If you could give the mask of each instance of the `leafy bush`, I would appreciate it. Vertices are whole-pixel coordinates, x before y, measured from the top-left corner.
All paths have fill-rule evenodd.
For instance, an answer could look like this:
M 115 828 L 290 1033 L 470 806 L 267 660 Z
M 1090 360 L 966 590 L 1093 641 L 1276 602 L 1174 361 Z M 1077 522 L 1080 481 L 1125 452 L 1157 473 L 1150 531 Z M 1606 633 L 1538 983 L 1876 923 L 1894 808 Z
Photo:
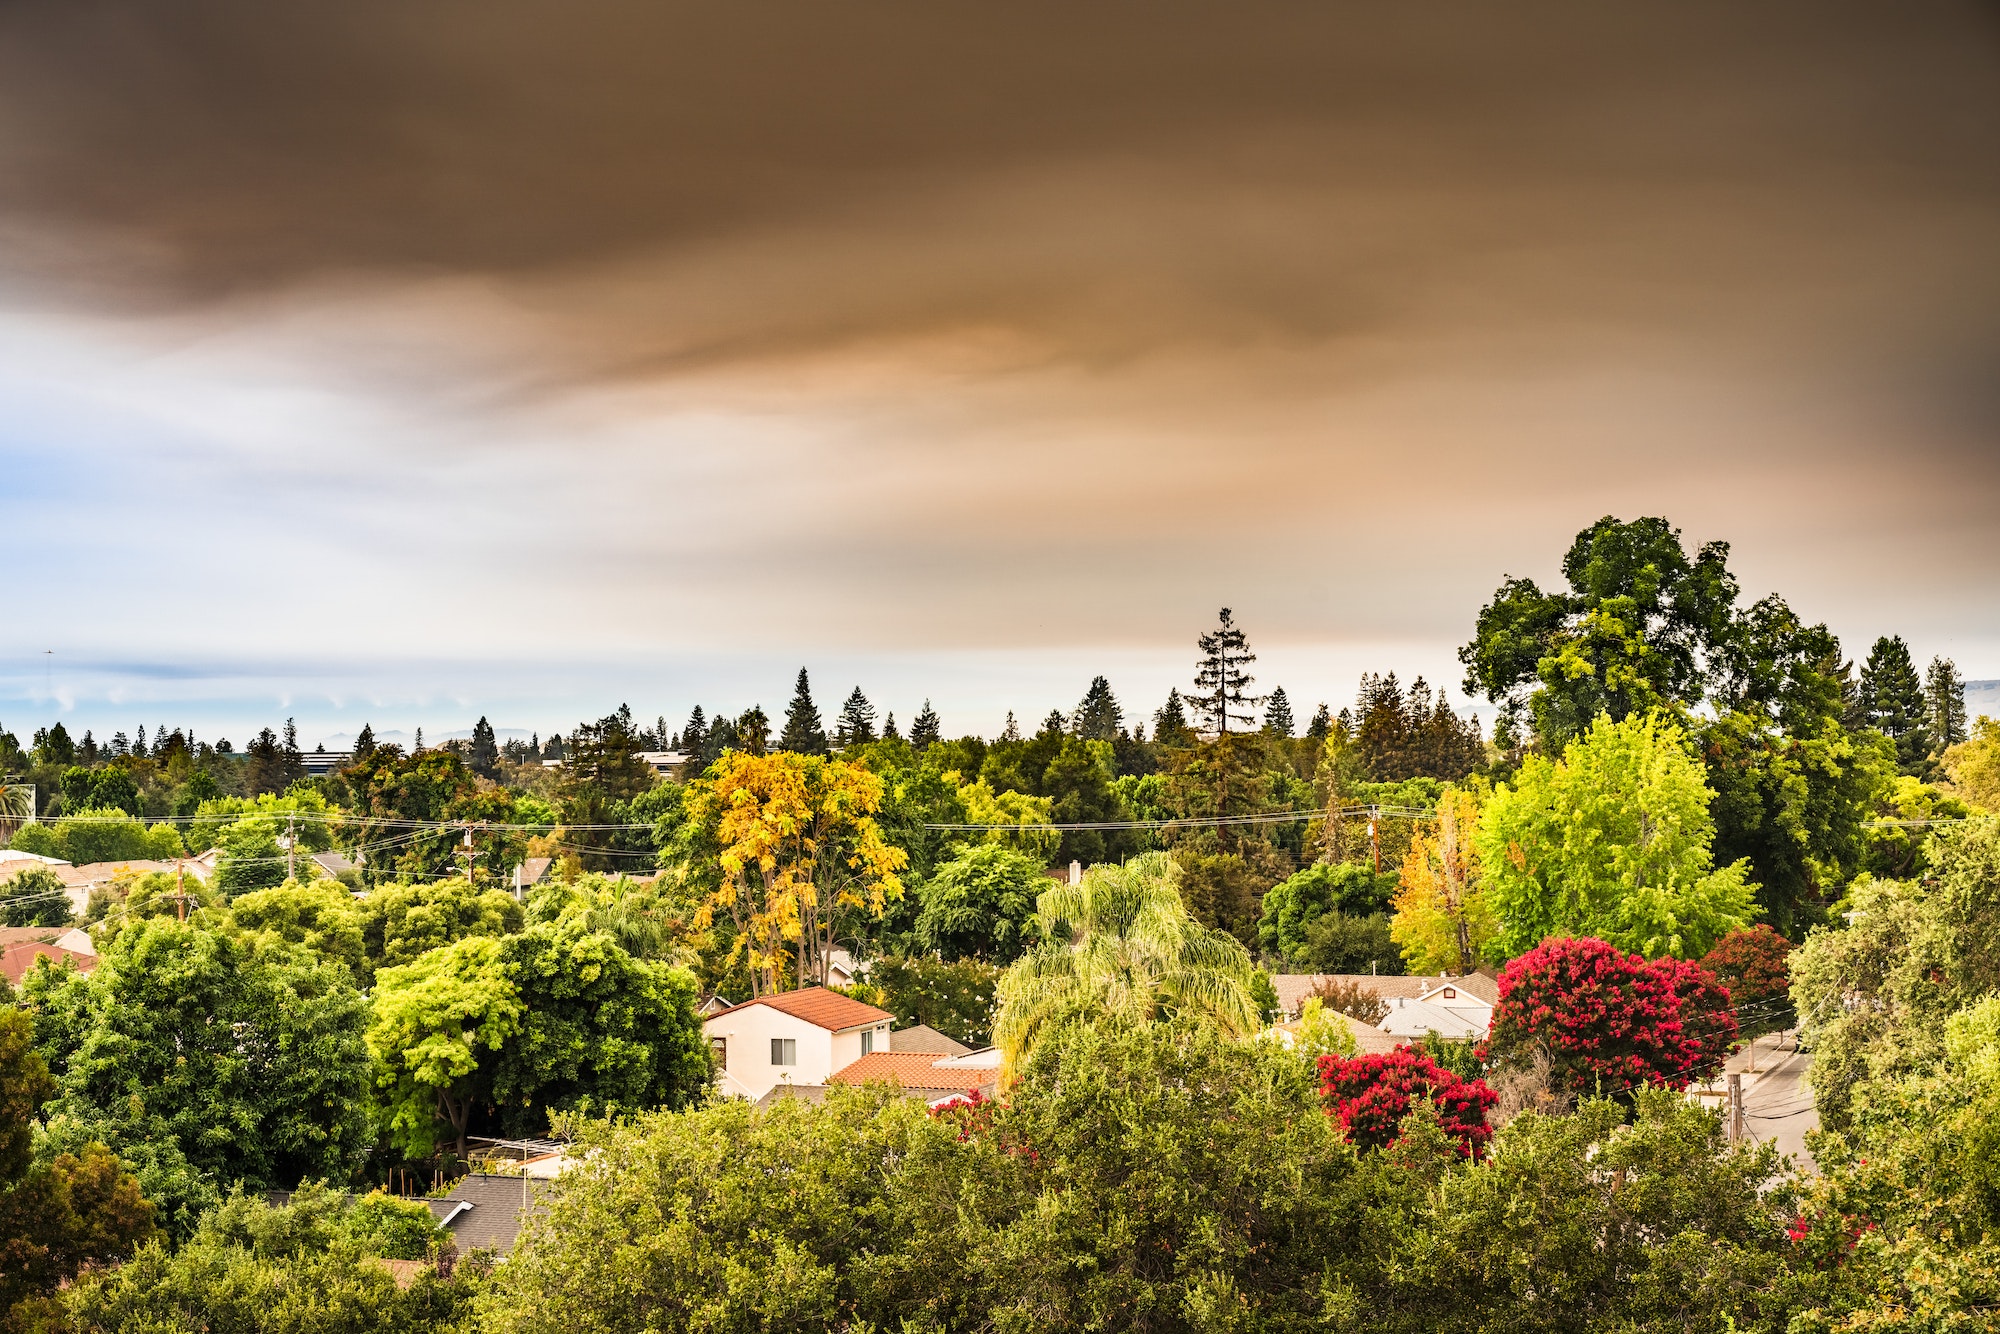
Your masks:
M 976 956 L 1002 965 L 1019 956 L 1032 941 L 1031 922 L 1039 893 L 1050 884 L 1038 860 L 1008 847 L 985 843 L 971 845 L 937 866 L 935 872 L 915 889 L 921 908 L 913 932 L 923 949 L 940 953 L 947 961 Z
M 987 1042 L 992 1030 L 995 992 L 1001 969 L 972 958 L 947 963 L 928 956 L 892 956 L 870 962 L 866 980 L 878 991 L 880 1007 L 896 1015 L 897 1027 L 925 1024 L 960 1041 L 977 1045 Z
M 1362 919 L 1385 912 L 1397 884 L 1395 873 L 1376 874 L 1366 863 L 1346 862 L 1338 864 L 1317 863 L 1301 870 L 1265 891 L 1257 927 L 1258 948 L 1293 965 L 1307 965 L 1308 931 L 1321 917 L 1334 913 L 1348 919 Z M 1380 953 L 1384 959 L 1400 959 L 1400 953 L 1392 946 Z M 1346 971 L 1350 969 L 1315 965 L 1321 971 Z
M 1321 1094 L 1327 1100 L 1327 1114 L 1338 1120 L 1346 1137 L 1357 1146 L 1379 1150 L 1399 1141 L 1403 1122 L 1416 1100 L 1427 1100 L 1436 1110 L 1437 1124 L 1456 1141 L 1459 1154 L 1470 1159 L 1479 1157 L 1492 1133 L 1486 1122 L 1486 1113 L 1497 1097 L 1483 1081 L 1464 1079 L 1407 1045 L 1389 1053 L 1350 1057 L 1323 1055 L 1318 1064 Z
M 343 1220 L 345 1232 L 365 1253 L 385 1258 L 411 1260 L 423 1259 L 449 1240 L 449 1233 L 438 1224 L 432 1210 L 422 1201 L 404 1199 L 379 1190 L 362 1197 L 347 1211 Z

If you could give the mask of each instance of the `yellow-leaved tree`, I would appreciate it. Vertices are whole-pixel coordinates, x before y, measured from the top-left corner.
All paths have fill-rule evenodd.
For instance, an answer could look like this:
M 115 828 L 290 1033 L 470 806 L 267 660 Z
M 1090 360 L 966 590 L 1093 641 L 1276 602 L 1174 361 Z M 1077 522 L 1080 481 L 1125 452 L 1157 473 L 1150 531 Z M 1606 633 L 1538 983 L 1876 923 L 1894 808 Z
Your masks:
M 876 819 L 883 799 L 883 780 L 864 767 L 831 758 L 787 752 L 759 755 L 730 751 L 688 789 L 687 812 L 717 852 L 721 881 L 697 909 L 695 928 L 706 931 L 719 911 L 727 914 L 737 928 L 732 963 L 739 958 L 746 964 L 756 996 L 783 990 L 788 965 L 796 987 L 823 983 L 840 924 L 855 915 L 879 916 L 904 890 L 898 874 L 908 864 L 905 853 L 887 842 Z
M 1400 946 L 1407 966 L 1416 973 L 1473 972 L 1486 946 L 1498 932 L 1498 923 L 1482 887 L 1478 856 L 1470 837 L 1479 817 L 1478 799 L 1469 791 L 1451 787 L 1440 799 L 1433 828 L 1415 833 L 1402 865 L 1400 887 L 1393 901 L 1392 939 Z

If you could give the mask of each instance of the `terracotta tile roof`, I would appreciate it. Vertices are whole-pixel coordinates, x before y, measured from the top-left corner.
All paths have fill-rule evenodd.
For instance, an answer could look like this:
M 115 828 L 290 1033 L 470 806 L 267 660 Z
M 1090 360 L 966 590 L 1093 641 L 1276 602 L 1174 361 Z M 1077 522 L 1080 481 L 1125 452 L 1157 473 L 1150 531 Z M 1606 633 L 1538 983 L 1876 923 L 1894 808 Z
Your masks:
M 66 960 L 72 963 L 79 973 L 92 972 L 99 962 L 96 956 L 83 954 L 50 944 L 29 942 L 12 945 L 0 951 L 0 975 L 4 975 L 11 984 L 18 986 L 34 966 L 37 958 L 47 957 L 58 967 Z
M 995 1081 L 995 1071 L 988 1069 L 961 1067 L 939 1067 L 934 1064 L 939 1058 L 937 1053 L 881 1051 L 864 1056 L 830 1076 L 829 1082 L 854 1085 L 875 1081 L 891 1081 L 911 1089 L 963 1090 L 991 1086 Z
M 729 1015 L 756 1005 L 767 1006 L 828 1031 L 838 1032 L 853 1028 L 893 1022 L 894 1016 L 888 1012 L 847 997 L 823 987 L 815 987 L 758 998 L 720 1013 Z

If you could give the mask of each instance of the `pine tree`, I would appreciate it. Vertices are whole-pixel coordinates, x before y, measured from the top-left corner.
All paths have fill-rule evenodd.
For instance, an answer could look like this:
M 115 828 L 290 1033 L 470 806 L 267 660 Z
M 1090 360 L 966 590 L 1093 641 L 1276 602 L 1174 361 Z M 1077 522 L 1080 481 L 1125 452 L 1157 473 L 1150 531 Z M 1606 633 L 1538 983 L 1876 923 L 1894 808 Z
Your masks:
M 1306 736 L 1313 741 L 1323 743 L 1332 731 L 1332 719 L 1328 705 L 1322 701 L 1318 706 L 1309 725 Z
M 413 753 L 424 751 L 423 731 L 420 725 L 415 731 L 413 742 Z
M 996 740 L 1000 743 L 1018 743 L 1023 739 L 1014 713 L 1009 709 L 1002 732 Z
M 1907 773 L 1914 773 L 1923 763 L 1929 752 L 1929 741 L 1925 725 L 1927 706 L 1923 685 L 1904 641 L 1898 636 L 1878 638 L 1862 671 L 1861 693 L 1869 724 L 1896 743 L 1899 766 Z
M 287 718 L 283 736 L 283 765 L 284 787 L 303 779 L 306 774 L 303 755 L 299 746 L 295 719 Z
M 926 698 L 922 709 L 912 725 L 909 737 L 910 744 L 920 752 L 941 740 L 941 723 L 931 704 L 930 700 Z
M 1122 711 L 1104 675 L 1098 675 L 1093 680 L 1071 718 L 1069 729 L 1078 739 L 1112 741 L 1117 738 L 1123 723 Z
M 1926 675 L 1926 692 L 1928 708 L 1928 728 L 1932 745 L 1940 753 L 1968 737 L 1968 721 L 1964 693 L 1964 683 L 1952 660 L 1934 657 Z
M 794 696 L 788 708 L 785 725 L 778 742 L 778 749 L 799 754 L 825 754 L 829 747 L 821 716 L 812 698 L 807 669 L 801 666 L 797 677 Z
M 896 725 L 893 710 L 887 714 L 882 733 L 883 740 L 902 740 L 901 735 Z
M 1295 732 L 1295 723 L 1288 697 L 1282 686 L 1275 688 L 1269 699 L 1264 716 L 1263 730 L 1271 735 L 1289 739 Z
M 1163 746 L 1180 747 L 1192 744 L 1195 738 L 1188 724 L 1182 698 L 1176 688 L 1170 688 L 1168 699 L 1161 709 L 1154 715 L 1154 731 L 1156 743 Z
M 146 730 L 142 724 L 136 730 L 135 739 L 132 744 L 132 753 L 134 757 L 145 758 L 148 754 L 146 735 Z
M 483 714 L 475 724 L 467 754 L 467 766 L 474 774 L 491 779 L 496 771 L 499 754 L 494 730 Z
M 1225 737 L 1235 722 L 1241 731 L 1254 721 L 1253 707 L 1263 700 L 1246 692 L 1254 680 L 1244 669 L 1255 660 L 1243 631 L 1234 624 L 1231 608 L 1222 608 L 1217 629 L 1198 637 L 1199 660 L 1195 681 L 1198 694 L 1188 697 L 1201 724 L 1209 731 Z
M 1059 710 L 1053 710 L 1045 717 L 1038 734 L 1054 734 L 1059 736 L 1067 730 L 1067 721 Z
M 735 730 L 738 747 L 747 754 L 758 756 L 766 754 L 770 747 L 770 721 L 760 705 L 754 705 L 737 719 Z
M 851 692 L 844 704 L 836 725 L 835 745 L 842 749 L 868 743 L 876 740 L 874 708 L 857 684 Z
M 681 750 L 688 755 L 690 761 L 698 765 L 705 763 L 704 755 L 708 742 L 709 729 L 705 713 L 700 705 L 693 708 L 688 721 L 681 734 Z

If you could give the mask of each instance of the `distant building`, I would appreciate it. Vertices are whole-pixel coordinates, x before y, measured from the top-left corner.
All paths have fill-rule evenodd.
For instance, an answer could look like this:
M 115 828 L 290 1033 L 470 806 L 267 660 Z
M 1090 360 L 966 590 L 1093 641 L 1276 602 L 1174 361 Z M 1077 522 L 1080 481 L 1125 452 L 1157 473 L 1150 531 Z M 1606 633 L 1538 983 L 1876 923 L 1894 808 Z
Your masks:
M 755 999 L 712 1015 L 703 1024 L 716 1060 L 719 1084 L 724 1094 L 758 1100 L 780 1084 L 824 1085 L 833 1074 L 866 1055 L 890 1049 L 889 1033 L 894 1015 L 820 986 Z

